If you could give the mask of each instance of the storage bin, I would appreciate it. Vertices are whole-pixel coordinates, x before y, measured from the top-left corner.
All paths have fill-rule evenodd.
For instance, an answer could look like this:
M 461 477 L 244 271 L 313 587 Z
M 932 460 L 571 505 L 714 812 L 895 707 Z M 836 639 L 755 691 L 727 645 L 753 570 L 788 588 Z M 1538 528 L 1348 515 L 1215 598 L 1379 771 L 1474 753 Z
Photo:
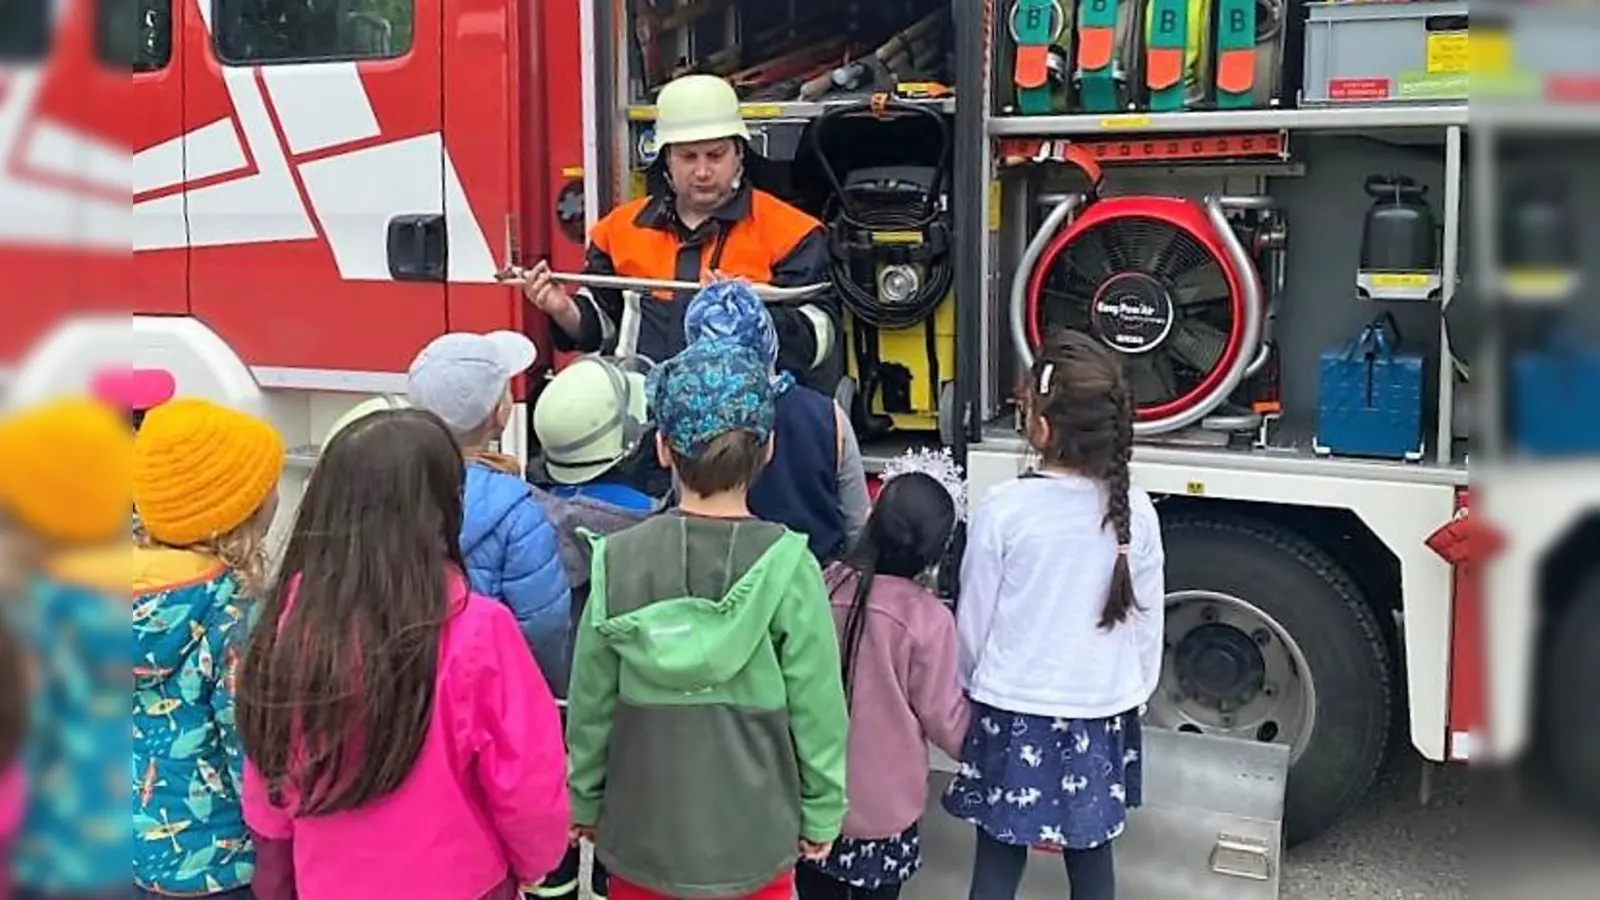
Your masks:
M 1526 455 L 1542 457 L 1600 455 L 1600 350 L 1569 345 L 1517 355 L 1512 364 L 1512 435 L 1514 445 Z
M 1347 3 L 1308 3 L 1301 105 L 1362 104 L 1456 101 L 1466 101 L 1469 93 L 1468 3 L 1461 0 L 1420 0 L 1413 2 Z
M 1366 326 L 1358 336 L 1344 346 L 1321 354 L 1319 370 L 1319 407 L 1314 451 L 1319 454 L 1417 461 L 1423 454 L 1422 421 L 1425 361 L 1422 355 L 1401 351 L 1398 330 L 1391 315 L 1385 314 Z

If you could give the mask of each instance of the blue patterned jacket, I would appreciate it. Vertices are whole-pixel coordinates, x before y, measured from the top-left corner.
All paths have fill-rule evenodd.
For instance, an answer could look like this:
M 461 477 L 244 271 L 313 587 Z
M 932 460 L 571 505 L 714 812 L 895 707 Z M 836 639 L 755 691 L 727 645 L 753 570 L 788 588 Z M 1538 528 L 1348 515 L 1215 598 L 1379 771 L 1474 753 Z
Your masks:
M 128 550 L 124 547 L 108 551 L 76 552 L 55 557 L 5 612 L 32 659 L 33 681 L 29 728 L 21 753 L 27 793 L 24 818 L 14 846 L 13 867 L 17 887 L 45 894 L 90 894 L 125 889 L 130 877 L 125 785 L 129 729 L 123 712 L 129 691 L 128 590 Z
M 253 879 L 255 859 L 240 801 L 243 758 L 235 727 L 232 689 L 248 626 L 247 611 L 233 574 L 209 557 L 181 550 L 139 550 L 134 582 L 133 633 L 136 652 L 133 695 L 132 812 L 134 884 L 157 893 L 175 895 L 216 893 L 248 885 Z

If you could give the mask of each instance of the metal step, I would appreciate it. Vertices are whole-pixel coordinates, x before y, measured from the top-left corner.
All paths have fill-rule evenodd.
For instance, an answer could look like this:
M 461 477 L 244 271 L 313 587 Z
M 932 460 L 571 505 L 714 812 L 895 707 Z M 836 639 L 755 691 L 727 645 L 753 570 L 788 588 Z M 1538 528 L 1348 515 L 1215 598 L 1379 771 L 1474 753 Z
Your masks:
M 1144 806 L 1130 813 L 1127 830 L 1117 842 L 1118 895 L 1121 900 L 1276 900 L 1279 894 L 1284 792 L 1289 760 L 1288 747 L 1149 728 L 1145 729 Z M 972 858 L 973 828 L 946 815 L 939 800 L 951 776 L 937 770 L 930 779 L 930 801 L 921 826 L 924 860 L 922 871 L 905 887 L 903 900 L 950 900 L 967 895 Z M 1065 870 L 1057 855 L 1039 852 L 1032 857 L 1018 900 L 1056 900 L 1067 895 Z

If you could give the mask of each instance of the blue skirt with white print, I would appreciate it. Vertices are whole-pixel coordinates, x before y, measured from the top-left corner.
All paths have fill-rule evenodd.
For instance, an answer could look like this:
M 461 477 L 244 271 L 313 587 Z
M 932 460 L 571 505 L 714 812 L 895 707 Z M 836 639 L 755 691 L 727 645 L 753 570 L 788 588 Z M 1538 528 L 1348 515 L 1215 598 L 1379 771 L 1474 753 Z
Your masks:
M 1142 803 L 1142 732 L 1138 709 L 1105 719 L 1079 720 L 1011 713 L 974 702 L 971 724 L 965 741 L 959 773 L 951 782 L 943 798 L 943 806 L 953 817 L 973 823 L 999 842 L 1030 846 L 1047 845 L 1069 850 L 1089 850 L 1114 840 L 1125 828 L 1126 810 Z

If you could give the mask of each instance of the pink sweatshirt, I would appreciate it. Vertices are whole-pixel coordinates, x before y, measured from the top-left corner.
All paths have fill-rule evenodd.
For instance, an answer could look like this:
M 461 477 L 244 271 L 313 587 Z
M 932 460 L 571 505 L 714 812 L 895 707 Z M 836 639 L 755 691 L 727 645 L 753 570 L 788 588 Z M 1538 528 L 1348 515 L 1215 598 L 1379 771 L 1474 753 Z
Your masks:
M 969 705 L 959 682 L 956 627 L 953 615 L 936 596 L 914 582 L 893 576 L 877 575 L 868 598 L 868 613 L 853 668 L 847 771 L 848 812 L 842 832 L 852 838 L 879 838 L 897 835 L 919 820 L 926 805 L 929 742 L 958 759 L 969 722 Z M 825 574 L 843 654 L 847 619 L 856 588 L 856 574 L 836 563 Z
M 474 900 L 506 891 L 512 878 L 521 883 L 535 882 L 558 865 L 568 847 L 569 806 L 563 738 L 557 708 L 509 609 L 470 592 L 458 575 L 452 580 L 453 608 L 441 640 L 432 719 L 422 751 L 411 774 L 398 790 L 358 810 L 299 819 L 268 801 L 265 782 L 253 766 L 246 765 L 243 802 L 247 824 L 266 841 L 292 840 L 294 884 L 298 900 Z
M 9 845 L 14 839 L 19 828 L 24 814 L 26 802 L 25 783 L 20 763 L 14 762 L 6 768 L 0 771 L 0 846 Z

